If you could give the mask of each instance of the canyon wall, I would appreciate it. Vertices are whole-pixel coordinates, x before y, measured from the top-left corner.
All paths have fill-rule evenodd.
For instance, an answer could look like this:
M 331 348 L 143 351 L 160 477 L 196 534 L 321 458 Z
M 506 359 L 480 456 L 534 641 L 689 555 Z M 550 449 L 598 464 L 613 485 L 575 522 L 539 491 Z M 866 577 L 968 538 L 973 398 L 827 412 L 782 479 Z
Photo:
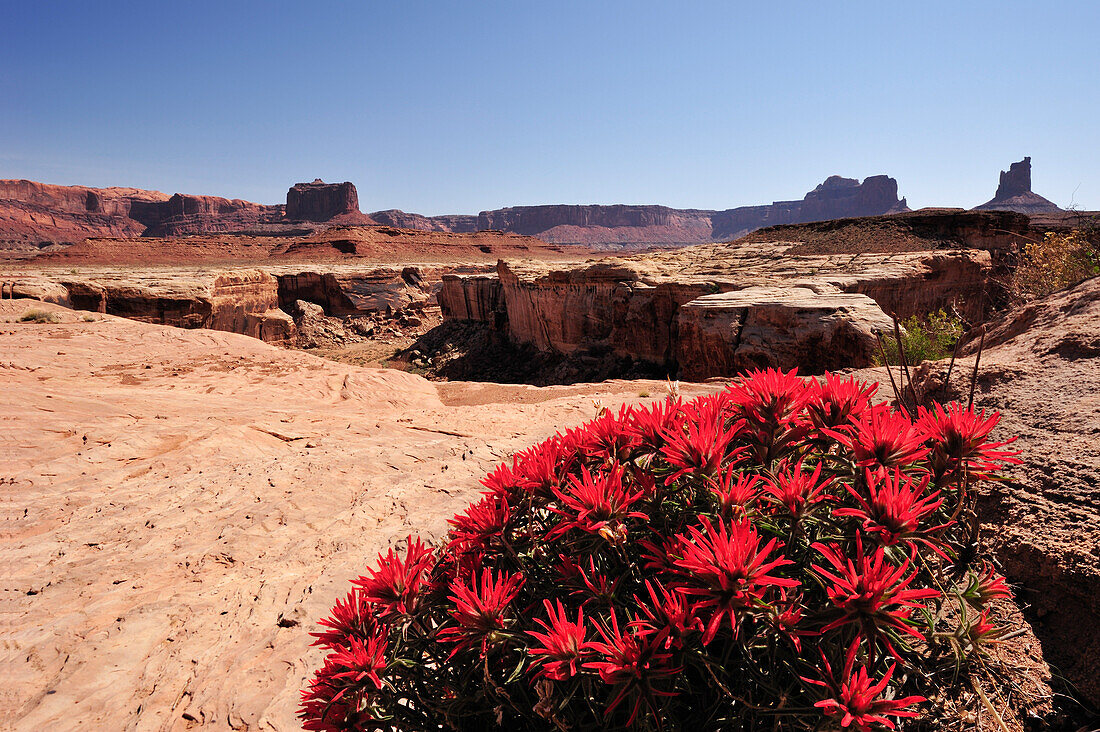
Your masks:
M 551 243 L 631 248 L 659 245 L 684 245 L 730 240 L 765 226 L 836 218 L 887 214 L 908 210 L 905 200 L 898 198 L 897 181 L 884 175 L 869 177 L 862 182 L 833 175 L 800 200 L 775 202 L 769 205 L 748 206 L 724 210 L 678 209 L 655 205 L 555 205 L 519 206 L 480 212 L 476 218 L 456 216 L 429 217 L 392 210 L 372 213 L 371 217 L 377 221 L 403 227 L 443 231 L 498 230 L 532 236 Z
M 799 368 L 805 373 L 870 365 L 877 347 L 876 332 L 892 330 L 891 312 L 901 318 L 946 307 L 978 320 L 990 305 L 985 293 L 993 269 L 989 252 L 979 250 L 857 255 L 784 256 L 785 245 L 773 245 L 770 257 L 761 255 L 762 249 L 739 254 L 717 245 L 687 248 L 667 255 L 611 260 L 561 271 L 531 262 L 499 262 L 497 278 L 446 276 L 437 298 L 445 319 L 483 321 L 516 342 L 565 355 L 601 352 L 648 364 L 691 380 L 734 374 L 751 367 Z

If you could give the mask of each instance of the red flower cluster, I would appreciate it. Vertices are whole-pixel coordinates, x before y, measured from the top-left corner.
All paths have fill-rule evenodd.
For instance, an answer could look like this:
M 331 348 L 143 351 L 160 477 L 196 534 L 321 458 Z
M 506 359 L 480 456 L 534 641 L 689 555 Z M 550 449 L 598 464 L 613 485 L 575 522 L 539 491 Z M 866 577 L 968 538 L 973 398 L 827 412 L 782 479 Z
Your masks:
M 921 410 L 916 419 L 873 400 L 876 387 L 826 374 L 820 382 L 773 370 L 748 374 L 717 394 L 684 403 L 677 398 L 608 413 L 520 453 L 482 480 L 486 492 L 450 522 L 451 532 L 438 551 L 410 538 L 402 551 L 388 550 L 313 633 L 328 655 L 303 697 L 301 714 L 307 729 L 348 730 L 387 728 L 517 728 L 715 726 L 754 728 L 768 714 L 838 716 L 841 726 L 865 730 L 916 715 L 920 686 L 938 672 L 930 667 L 909 673 L 942 637 L 973 650 L 997 636 L 986 605 L 1010 594 L 1004 580 L 988 568 L 973 573 L 960 568 L 967 529 L 956 522 L 968 491 L 1015 457 L 990 436 L 998 418 L 951 405 Z M 940 588 L 949 585 L 976 610 L 943 633 Z M 839 678 L 826 659 L 846 658 Z

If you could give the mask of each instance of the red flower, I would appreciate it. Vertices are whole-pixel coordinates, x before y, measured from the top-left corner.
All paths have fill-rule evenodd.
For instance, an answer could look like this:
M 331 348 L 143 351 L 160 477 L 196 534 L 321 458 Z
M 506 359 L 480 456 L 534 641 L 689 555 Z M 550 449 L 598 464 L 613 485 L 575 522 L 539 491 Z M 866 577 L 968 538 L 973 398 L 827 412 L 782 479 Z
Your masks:
M 838 545 L 825 546 L 819 543 L 813 545 L 828 561 L 837 573 L 826 570 L 818 565 L 812 565 L 819 575 L 833 583 L 827 590 L 828 597 L 842 613 L 841 617 L 822 628 L 823 633 L 849 623 L 858 623 L 869 638 L 879 637 L 884 627 L 891 627 L 919 639 L 924 637 L 908 623 L 913 608 L 924 607 L 919 601 L 940 596 L 939 591 L 934 589 L 907 589 L 917 575 L 916 569 L 906 578 L 911 563 L 908 558 L 899 568 L 890 564 L 880 546 L 872 557 L 865 556 L 861 539 L 857 534 L 857 557 L 855 562 L 845 557 Z M 885 646 L 895 656 L 899 656 L 888 639 L 884 636 Z
M 645 583 L 650 599 L 650 604 L 636 595 L 634 599 L 646 617 L 633 621 L 632 625 L 647 633 L 655 634 L 654 642 L 662 645 L 666 650 L 672 647 L 682 648 L 684 640 L 691 632 L 704 630 L 702 620 L 695 615 L 696 605 L 689 602 L 683 593 L 676 591 L 670 592 L 657 581 L 656 586 L 647 579 Z
M 329 630 L 309 633 L 316 638 L 312 645 L 331 648 L 348 646 L 352 638 L 366 639 L 378 634 L 377 621 L 374 607 L 358 589 L 353 588 L 347 595 L 345 599 L 337 601 L 331 612 L 331 617 L 318 621 L 320 625 Z
M 582 604 L 586 605 L 593 601 L 606 606 L 614 606 L 615 598 L 622 577 L 618 575 L 610 580 L 606 573 L 597 570 L 594 558 L 589 556 L 587 572 L 582 565 L 573 564 L 585 588 L 578 590 L 571 594 L 587 597 Z
M 804 472 L 801 460 L 792 466 L 788 466 L 776 475 L 774 480 L 766 480 L 763 490 L 775 504 L 785 507 L 791 516 L 797 520 L 806 514 L 810 507 L 831 497 L 822 494 L 823 490 L 831 484 L 832 478 L 820 481 L 821 466 L 820 462 L 812 473 Z
M 464 514 L 458 514 L 448 522 L 452 525 L 452 535 L 451 546 L 458 549 L 479 549 L 487 547 L 494 537 L 499 537 L 507 526 L 511 514 L 507 493 L 486 493 L 482 500 L 469 506 Z
M 594 641 L 588 645 L 602 656 L 599 660 L 586 662 L 583 666 L 597 671 L 603 682 L 616 687 L 614 696 L 605 711 L 605 717 L 610 715 L 619 704 L 629 696 L 634 700 L 626 727 L 632 726 L 643 704 L 647 706 L 652 714 L 659 720 L 659 711 L 656 706 L 654 696 L 676 696 L 673 692 L 663 691 L 654 687 L 653 683 L 680 674 L 681 668 L 671 666 L 672 655 L 662 650 L 659 644 L 642 632 L 633 632 L 630 623 L 626 635 L 621 634 L 614 609 L 611 613 L 611 627 L 605 630 L 602 624 L 595 626 L 604 642 Z
M 929 483 L 930 475 L 916 481 L 903 475 L 896 467 L 892 472 L 883 470 L 865 470 L 868 498 L 849 485 L 848 492 L 860 503 L 860 508 L 840 508 L 833 511 L 833 516 L 850 516 L 862 520 L 862 530 L 876 535 L 883 544 L 892 545 L 904 540 L 920 539 L 939 553 L 939 549 L 921 534 L 945 528 L 945 524 L 920 530 L 920 521 L 942 505 L 943 499 L 936 500 L 941 492 L 937 491 L 928 496 L 922 496 Z
M 683 419 L 683 405 L 679 397 L 675 400 L 670 397 L 662 401 L 654 402 L 649 407 L 642 406 L 635 409 L 627 429 L 636 436 L 641 446 L 648 452 L 657 452 L 663 447 L 666 441 L 665 434 L 677 430 Z
M 773 627 L 790 641 L 796 650 L 801 653 L 801 643 L 800 636 L 807 635 L 816 635 L 811 631 L 798 630 L 798 626 L 802 621 L 804 614 L 802 605 L 798 597 L 788 599 L 786 589 L 781 589 L 779 598 L 772 607 L 772 613 L 769 618 Z
M 858 643 L 858 638 L 850 647 L 846 657 L 842 680 L 838 682 L 827 659 L 822 655 L 825 668 L 825 682 L 801 677 L 808 683 L 828 688 L 834 696 L 815 703 L 815 707 L 821 708 L 828 716 L 842 716 L 840 724 L 843 729 L 853 725 L 861 732 L 868 732 L 879 724 L 895 730 L 895 722 L 888 717 L 911 718 L 919 716 L 916 712 L 904 709 L 927 700 L 921 696 L 910 696 L 899 699 L 885 699 L 880 696 L 891 680 L 896 664 L 892 665 L 881 680 L 875 683 L 864 665 L 855 670 L 854 665 Z
M 555 487 L 554 492 L 560 503 L 560 508 L 552 507 L 551 511 L 562 516 L 562 520 L 546 535 L 549 540 L 575 528 L 588 533 L 599 533 L 606 528 L 617 529 L 621 523 L 630 518 L 646 519 L 646 514 L 629 509 L 642 497 L 642 491 L 632 492 L 624 487 L 622 481 L 624 470 L 620 465 L 606 472 L 599 472 L 594 476 L 582 465 L 580 477 L 570 476 L 569 483 L 564 491 Z
M 727 388 L 727 394 L 731 402 L 746 419 L 742 437 L 747 443 L 757 463 L 768 468 L 773 462 L 791 453 L 810 429 L 802 413 L 813 391 L 797 375 L 797 368 L 785 373 L 776 369 L 752 372 Z
M 488 567 L 482 571 L 480 584 L 472 577 L 472 584 L 459 580 L 452 582 L 450 600 L 457 606 L 451 615 L 459 627 L 446 628 L 439 632 L 440 641 L 457 643 L 451 655 L 478 644 L 483 656 L 494 633 L 505 628 L 504 614 L 524 583 L 524 578 L 520 573 L 496 576 Z
M 557 611 L 548 599 L 543 600 L 550 622 L 535 618 L 535 622 L 542 626 L 546 632 L 528 631 L 526 632 L 542 644 L 529 649 L 532 655 L 543 657 L 538 674 L 554 680 L 565 680 L 577 674 L 577 664 L 587 652 L 585 621 L 582 608 L 578 608 L 576 623 L 570 621 L 560 600 L 557 600 Z
M 361 710 L 366 706 L 370 691 L 382 689 L 382 682 L 379 673 L 385 670 L 387 663 L 385 657 L 387 643 L 384 635 L 375 635 L 364 640 L 356 637 L 351 638 L 348 646 L 337 648 L 326 657 L 323 667 L 317 671 L 309 689 L 303 692 L 299 715 L 303 720 L 303 728 L 309 730 L 340 730 L 357 728 L 359 724 L 370 720 L 370 713 Z
M 804 380 L 797 375 L 797 368 L 787 373 L 775 368 L 762 371 L 753 371 L 727 387 L 727 392 L 732 402 L 739 406 L 751 425 L 765 424 L 778 425 L 799 415 L 813 394 Z
M 1002 629 L 994 625 L 989 619 L 989 609 L 984 610 L 971 622 L 964 619 L 960 631 L 961 635 L 975 649 L 979 649 L 984 645 L 995 644 L 1003 633 Z
M 580 450 L 589 457 L 605 463 L 627 462 L 630 453 L 640 442 L 633 432 L 626 427 L 632 420 L 632 407 L 623 404 L 616 416 L 609 411 L 587 424 L 583 431 L 583 439 L 579 444 Z
M 683 556 L 674 561 L 675 567 L 684 574 L 687 585 L 681 590 L 686 594 L 705 598 L 697 607 L 714 609 L 704 632 L 703 643 L 708 644 L 715 636 L 724 618 L 728 618 L 731 629 L 736 634 L 738 630 L 737 613 L 762 595 L 767 586 L 795 587 L 801 584 L 796 580 L 779 577 L 767 574 L 779 567 L 794 563 L 781 556 L 768 558 L 772 551 L 780 545 L 777 539 L 772 539 L 762 549 L 757 531 L 747 519 L 727 526 L 721 518 L 716 528 L 704 517 L 702 524 L 704 532 L 695 527 L 689 527 L 690 538 L 679 536 Z
M 858 467 L 891 467 L 907 465 L 927 455 L 929 451 L 923 445 L 924 433 L 915 427 L 905 415 L 894 411 L 887 405 L 876 405 L 868 408 L 852 423 L 852 434 L 828 429 L 822 430 L 851 450 Z
M 424 545 L 418 537 L 414 542 L 411 536 L 406 539 L 406 551 L 403 559 L 391 548 L 385 556 L 379 554 L 378 569 L 369 569 L 370 577 L 360 577 L 351 583 L 360 587 L 365 600 L 380 607 L 378 612 L 384 617 L 393 614 L 403 615 L 413 613 L 417 605 L 418 595 L 426 570 L 432 566 L 434 559 L 433 551 Z
M 514 498 L 525 491 L 529 487 L 529 482 L 519 471 L 518 462 L 519 456 L 514 456 L 511 468 L 505 463 L 498 464 L 495 469 L 480 481 L 492 494 Z
M 726 427 L 723 405 L 718 399 L 713 399 L 691 406 L 682 425 L 664 433 L 666 443 L 661 449 L 661 453 L 671 466 L 680 469 L 668 477 L 664 484 L 670 485 L 683 475 L 687 474 L 715 478 L 725 461 L 736 458 L 740 451 L 729 449 L 730 444 L 737 435 L 743 423 L 738 422 Z
M 758 475 L 750 474 L 738 471 L 736 465 L 731 465 L 721 472 L 718 481 L 711 481 L 711 490 L 718 499 L 720 514 L 726 518 L 740 519 L 744 517 L 759 495 L 758 485 L 761 479 Z
M 556 435 L 548 440 L 519 454 L 518 473 L 522 478 L 527 489 L 539 499 L 549 500 L 553 499 L 553 489 L 561 485 L 572 468 L 576 460 L 575 443 L 570 438 Z
M 999 449 L 1015 441 L 1015 437 L 1002 442 L 985 441 L 998 422 L 1000 415 L 995 412 L 986 418 L 984 412 L 975 412 L 971 409 L 965 409 L 957 403 L 951 403 L 946 408 L 936 403 L 931 410 L 921 408 L 919 412 L 918 425 L 931 446 L 933 471 L 937 479 L 957 471 L 964 467 L 973 478 L 985 480 L 998 470 L 1000 464 L 1020 464 L 1019 460 L 1014 457 L 1020 453 Z
M 878 384 L 866 385 L 853 378 L 844 379 L 826 372 L 823 382 L 815 382 L 810 386 L 811 396 L 807 405 L 807 413 L 814 426 L 820 429 L 824 428 L 839 429 L 843 428 L 853 416 L 858 416 L 867 406 L 878 388 Z
M 996 574 L 992 565 L 987 563 L 983 567 L 981 574 L 971 574 L 967 586 L 962 592 L 962 596 L 971 604 L 980 608 L 995 600 L 1011 598 L 1012 594 L 1006 582 L 1006 578 Z

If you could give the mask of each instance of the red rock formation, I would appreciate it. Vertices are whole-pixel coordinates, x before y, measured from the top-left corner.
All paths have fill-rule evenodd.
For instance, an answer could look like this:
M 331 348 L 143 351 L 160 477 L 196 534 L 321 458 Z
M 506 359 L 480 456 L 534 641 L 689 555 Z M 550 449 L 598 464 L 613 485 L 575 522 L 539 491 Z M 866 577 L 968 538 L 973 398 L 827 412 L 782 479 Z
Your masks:
M 477 217 L 469 215 L 447 215 L 430 217 L 393 209 L 369 213 L 370 218 L 379 224 L 408 229 L 454 233 L 471 233 L 477 231 Z
M 729 375 L 756 365 L 798 367 L 807 373 L 870 364 L 875 342 L 872 331 L 893 326 L 883 309 L 895 310 L 900 318 L 949 306 L 976 319 L 984 316 L 992 269 L 989 251 L 950 250 L 930 252 L 792 255 L 790 243 L 769 242 L 757 244 L 705 245 L 652 255 L 611 259 L 570 269 L 558 269 L 530 262 L 499 262 L 497 280 L 484 277 L 447 277 L 437 299 L 446 319 L 478 319 L 506 332 L 512 340 L 564 355 L 597 351 L 648 363 L 690 379 Z
M 327 184 L 317 178 L 311 183 L 297 183 L 288 190 L 285 213 L 288 220 L 324 222 L 345 216 L 361 217 L 356 189 L 352 183 L 346 182 L 335 184 Z
M 1031 191 L 1031 157 L 1025 157 L 1021 161 L 1012 163 L 1008 171 L 1001 171 L 999 184 L 994 198 L 975 208 L 979 210 L 992 210 L 1013 211 L 1030 215 L 1035 214 L 1049 214 L 1061 212 L 1061 207 Z
M 520 206 L 481 212 L 474 221 L 462 216 L 428 217 L 397 211 L 385 211 L 370 214 L 376 221 L 429 231 L 497 230 L 534 236 L 551 243 L 574 244 L 615 248 L 660 245 L 684 245 L 729 240 L 765 226 L 812 221 L 832 218 L 878 215 L 908 210 L 905 200 L 897 198 L 897 181 L 881 175 L 869 177 L 861 184 L 856 180 L 832 176 L 807 195 L 803 201 L 781 201 L 769 205 L 742 207 L 720 211 L 672 208 L 654 205 L 560 205 Z

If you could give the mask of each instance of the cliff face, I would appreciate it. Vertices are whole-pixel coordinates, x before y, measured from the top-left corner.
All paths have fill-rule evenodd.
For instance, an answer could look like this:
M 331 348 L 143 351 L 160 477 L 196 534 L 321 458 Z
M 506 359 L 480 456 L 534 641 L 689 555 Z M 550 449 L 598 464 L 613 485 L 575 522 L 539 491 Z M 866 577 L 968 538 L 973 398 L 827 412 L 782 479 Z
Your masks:
M 349 182 L 334 184 L 323 183 L 319 178 L 311 183 L 298 183 L 288 190 L 285 214 L 288 219 L 296 221 L 309 221 L 322 222 L 346 215 L 361 215 L 355 186 Z
M 245 200 L 177 193 L 170 196 L 160 192 L 129 188 L 91 188 L 80 186 L 57 186 L 22 180 L 0 180 L 0 249 L 33 251 L 50 244 L 72 244 L 91 238 L 164 237 L 242 232 L 260 229 L 269 232 L 290 228 L 295 221 L 352 224 L 370 224 L 375 223 L 359 212 L 356 190 L 351 183 L 325 184 L 318 182 L 297 185 L 289 190 L 287 206 L 257 204 Z
M 1029 215 L 1057 213 L 1063 211 L 1060 207 L 1031 190 L 1031 157 L 1025 157 L 1021 161 L 1011 164 L 1008 171 L 1001 171 L 998 188 L 993 199 L 977 207 L 978 210 L 992 210 L 1013 211 Z
M 742 207 L 721 211 L 672 208 L 654 205 L 560 205 L 520 206 L 480 212 L 474 222 L 468 217 L 429 217 L 397 211 L 376 212 L 370 216 L 377 221 L 393 225 L 430 231 L 497 230 L 537 237 L 549 243 L 628 248 L 656 245 L 684 245 L 731 240 L 762 227 L 835 218 L 888 214 L 908 210 L 905 200 L 897 198 L 897 181 L 881 174 L 862 181 L 832 176 L 799 201 L 781 201 L 767 205 Z
M 527 262 L 499 262 L 497 277 L 447 277 L 438 297 L 445 318 L 479 320 L 508 335 L 514 341 L 561 354 L 612 353 L 618 357 L 647 363 L 689 380 L 730 375 L 754 367 L 799 368 L 805 373 L 870 364 L 876 348 L 875 332 L 893 328 L 888 312 L 902 318 L 948 306 L 974 320 L 983 319 L 991 302 L 985 292 L 993 286 L 993 262 L 989 251 L 958 249 L 931 251 L 797 254 L 795 245 L 773 241 L 687 247 L 673 252 L 611 259 L 566 270 Z

